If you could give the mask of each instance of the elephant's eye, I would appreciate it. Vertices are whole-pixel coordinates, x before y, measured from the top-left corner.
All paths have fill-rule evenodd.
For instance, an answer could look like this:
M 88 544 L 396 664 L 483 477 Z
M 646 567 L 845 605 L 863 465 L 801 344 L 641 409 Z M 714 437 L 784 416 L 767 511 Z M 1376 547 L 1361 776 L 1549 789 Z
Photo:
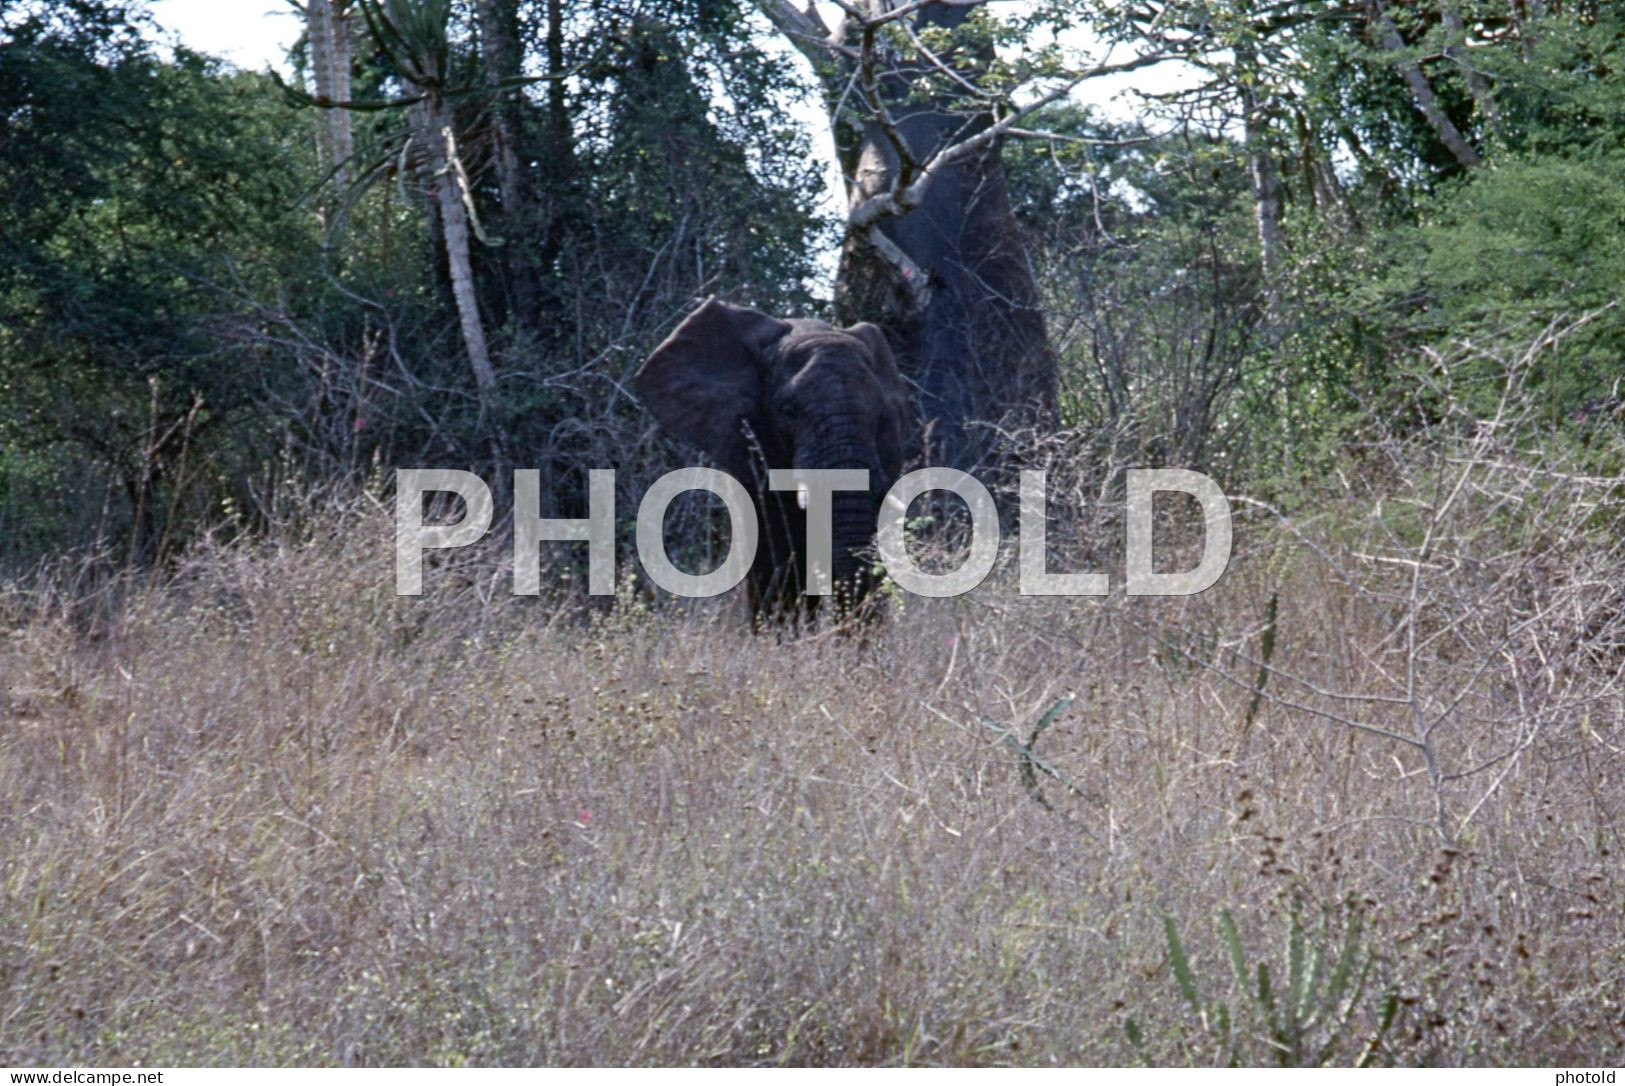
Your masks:
M 799 405 L 794 397 L 787 394 L 782 394 L 775 398 L 774 407 L 775 414 L 783 421 L 789 422 L 795 420 L 799 414 Z

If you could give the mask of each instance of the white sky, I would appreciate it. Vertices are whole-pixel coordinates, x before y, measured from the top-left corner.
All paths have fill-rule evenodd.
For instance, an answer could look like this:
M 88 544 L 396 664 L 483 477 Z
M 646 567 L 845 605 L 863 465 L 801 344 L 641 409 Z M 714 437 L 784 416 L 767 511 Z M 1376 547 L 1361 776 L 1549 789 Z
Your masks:
M 298 14 L 286 0 L 151 0 L 150 8 L 157 22 L 167 30 L 175 31 L 185 45 L 198 51 L 221 57 L 244 69 L 261 70 L 269 63 L 285 69 L 285 50 L 300 36 L 301 24 Z

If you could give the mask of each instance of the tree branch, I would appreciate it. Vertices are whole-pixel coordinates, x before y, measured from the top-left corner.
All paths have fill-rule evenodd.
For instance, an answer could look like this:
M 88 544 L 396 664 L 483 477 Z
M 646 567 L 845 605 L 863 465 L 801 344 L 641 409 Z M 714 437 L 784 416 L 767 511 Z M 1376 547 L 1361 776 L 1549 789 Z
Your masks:
M 1470 169 L 1481 165 L 1482 158 L 1439 105 L 1436 94 L 1417 60 L 1411 57 L 1409 49 L 1395 24 L 1380 3 L 1373 3 L 1373 27 L 1382 46 L 1393 54 L 1396 65 L 1411 91 L 1413 100 L 1441 141 L 1461 165 Z
M 810 4 L 806 11 L 799 10 L 790 0 L 756 0 L 756 7 L 792 45 L 814 63 L 815 68 L 830 59 L 830 53 L 839 49 L 839 40 Z

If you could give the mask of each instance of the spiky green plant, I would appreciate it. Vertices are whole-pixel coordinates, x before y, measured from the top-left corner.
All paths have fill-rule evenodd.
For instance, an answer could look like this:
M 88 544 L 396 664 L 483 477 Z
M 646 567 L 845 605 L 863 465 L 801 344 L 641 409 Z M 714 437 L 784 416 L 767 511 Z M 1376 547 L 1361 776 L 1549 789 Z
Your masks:
M 1288 913 L 1282 972 L 1273 975 L 1268 961 L 1250 963 L 1231 910 L 1220 909 L 1215 922 L 1230 965 L 1231 989 L 1228 998 L 1205 999 L 1173 916 L 1163 916 L 1170 971 L 1199 1032 L 1220 1063 L 1230 1066 L 1273 1064 L 1291 1067 L 1345 1064 L 1368 1067 L 1381 1052 L 1382 1042 L 1398 1016 L 1401 1004 L 1397 989 L 1388 985 L 1366 1002 L 1376 958 L 1365 936 L 1363 911 L 1351 902 L 1340 940 L 1334 935 L 1332 910 L 1327 910 L 1313 932 L 1306 928 L 1297 908 Z M 1149 1060 L 1150 1051 L 1145 1030 L 1132 1016 L 1124 1022 L 1125 1035 L 1140 1054 Z M 1178 1046 L 1196 1058 L 1200 1049 L 1184 1038 Z

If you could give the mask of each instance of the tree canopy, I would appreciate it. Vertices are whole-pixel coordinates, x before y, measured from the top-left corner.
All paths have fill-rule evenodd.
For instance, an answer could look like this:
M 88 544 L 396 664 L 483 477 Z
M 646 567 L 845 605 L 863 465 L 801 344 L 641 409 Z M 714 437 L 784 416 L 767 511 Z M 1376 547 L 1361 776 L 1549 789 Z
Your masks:
M 146 562 L 199 532 L 252 528 L 290 479 L 362 485 L 374 468 L 430 458 L 478 467 L 543 466 L 562 508 L 580 500 L 580 469 L 609 452 L 654 467 L 662 458 L 626 378 L 696 300 L 713 293 L 782 313 L 873 320 L 886 326 L 946 462 L 986 461 L 1010 426 L 1086 426 L 1106 445 L 1284 487 L 1370 427 L 1403 428 L 1432 409 L 1396 388 L 1427 352 L 1580 322 L 1531 372 L 1555 428 L 1619 425 L 1624 132 L 1623 17 L 1609 4 L 1440 0 L 1412 5 L 1209 0 L 988 5 L 872 0 L 815 11 L 776 0 L 642 0 L 630 5 L 566 5 L 560 0 L 312 0 L 290 81 L 159 46 L 141 4 L 7 1 L 0 8 L 0 556 L 16 562 L 58 547 L 94 545 Z M 1098 77 L 1135 78 L 1161 64 L 1196 73 L 1180 90 L 1139 96 L 1131 123 L 1085 104 Z M 849 206 L 828 208 L 816 148 L 833 137 Z M 808 127 L 796 103 L 819 102 L 829 128 Z

